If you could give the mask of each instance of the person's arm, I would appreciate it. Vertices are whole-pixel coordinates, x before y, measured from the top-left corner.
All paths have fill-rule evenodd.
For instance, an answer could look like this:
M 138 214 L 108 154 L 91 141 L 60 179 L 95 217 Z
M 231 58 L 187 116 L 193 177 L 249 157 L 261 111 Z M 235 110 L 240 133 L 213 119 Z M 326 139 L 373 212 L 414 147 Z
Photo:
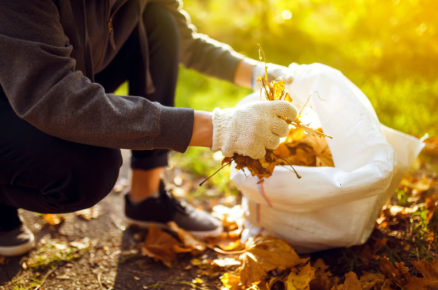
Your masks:
M 101 85 L 94 83 L 76 68 L 76 61 L 71 55 L 73 48 L 61 25 L 58 10 L 54 2 L 49 0 L 32 1 L 28 0 L 17 0 L 15 1 L 2 1 L 0 7 L 0 85 L 14 111 L 18 116 L 43 132 L 59 138 L 79 143 L 105 147 L 135 149 L 141 150 L 163 148 L 184 151 L 189 143 L 193 128 L 193 110 L 189 109 L 167 107 L 138 96 L 117 96 L 113 94 L 107 94 Z
M 248 88 L 252 88 L 252 84 L 253 72 L 255 67 L 257 63 L 255 60 L 245 58 L 240 61 L 237 66 L 234 78 L 234 83 L 241 86 Z
M 164 5 L 174 14 L 181 37 L 181 61 L 187 67 L 192 68 L 200 72 L 229 81 L 242 86 L 256 90 L 260 90 L 260 84 L 255 81 L 257 77 L 264 74 L 265 63 L 246 57 L 236 52 L 228 45 L 215 40 L 201 33 L 197 33 L 196 28 L 191 22 L 187 13 L 183 10 L 181 1 L 175 0 L 154 0 Z M 286 67 L 269 63 L 271 64 L 267 64 L 268 70 L 268 77 L 270 81 L 281 78 L 287 83 L 291 82 L 292 78 Z
M 212 119 L 212 115 L 210 112 L 200 111 L 195 111 L 194 115 L 193 130 L 192 136 L 190 141 L 189 146 L 195 146 L 210 147 L 212 146 L 213 128 Z

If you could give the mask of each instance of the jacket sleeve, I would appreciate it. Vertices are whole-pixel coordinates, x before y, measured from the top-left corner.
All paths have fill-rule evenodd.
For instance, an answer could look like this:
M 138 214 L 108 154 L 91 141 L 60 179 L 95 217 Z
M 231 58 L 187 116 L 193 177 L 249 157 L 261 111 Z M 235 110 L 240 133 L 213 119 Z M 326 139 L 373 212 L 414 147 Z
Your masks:
M 156 2 L 164 4 L 174 15 L 178 26 L 181 38 L 181 53 L 180 55 L 182 63 L 188 68 L 192 68 L 200 72 L 232 82 L 234 82 L 234 75 L 238 62 L 244 58 L 242 55 L 234 51 L 230 46 L 212 39 L 205 35 L 197 32 L 195 26 L 191 23 L 189 15 L 183 9 L 182 0 L 152 0 L 152 2 Z
M 92 82 L 76 68 L 75 60 L 71 56 L 72 48 L 59 20 L 59 13 L 53 1 L 46 0 L 32 1 L 1 1 L 0 3 L 0 85 L 13 109 L 18 116 L 47 134 L 71 141 L 91 145 L 115 148 L 146 149 L 166 148 L 181 151 L 185 150 L 190 140 L 193 127 L 193 110 L 187 109 L 166 107 L 137 96 L 118 96 L 106 93 L 101 85 Z

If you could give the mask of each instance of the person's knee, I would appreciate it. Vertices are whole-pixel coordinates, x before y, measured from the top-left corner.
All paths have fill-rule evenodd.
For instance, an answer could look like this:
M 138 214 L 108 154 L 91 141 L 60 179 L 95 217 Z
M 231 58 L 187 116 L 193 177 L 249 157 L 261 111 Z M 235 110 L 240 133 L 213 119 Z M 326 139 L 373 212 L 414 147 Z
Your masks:
M 99 148 L 86 153 L 85 155 L 78 157 L 76 161 L 71 166 L 67 166 L 60 174 L 58 181 L 46 189 L 42 196 L 47 203 L 50 212 L 70 212 L 91 207 L 104 198 L 111 190 L 117 179 L 122 161 L 120 150 Z
M 95 204 L 105 197 L 112 189 L 117 179 L 122 161 L 120 150 L 102 149 L 89 158 L 87 166 L 77 173 L 79 185 L 78 189 L 78 193 L 80 197 L 80 207 L 87 208 Z

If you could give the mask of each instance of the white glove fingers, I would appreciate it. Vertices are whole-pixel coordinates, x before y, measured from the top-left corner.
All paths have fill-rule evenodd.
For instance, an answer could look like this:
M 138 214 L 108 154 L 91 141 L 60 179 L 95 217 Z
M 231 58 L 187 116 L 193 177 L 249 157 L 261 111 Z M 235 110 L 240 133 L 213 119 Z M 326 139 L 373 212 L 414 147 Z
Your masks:
M 265 143 L 265 147 L 268 149 L 276 149 L 280 142 L 280 138 L 279 137 L 275 135 L 272 135 L 266 139 Z
M 266 148 L 260 143 L 256 144 L 254 144 L 250 150 L 245 154 L 254 159 L 259 159 L 263 158 L 266 154 Z
M 283 120 L 279 118 L 275 118 L 272 123 L 271 132 L 280 137 L 284 137 L 288 135 L 289 131 L 289 125 Z
M 297 115 L 297 111 L 295 107 L 290 102 L 284 101 L 271 101 L 270 103 L 272 107 L 272 112 L 278 116 L 283 117 L 290 121 L 294 121 L 295 120 Z

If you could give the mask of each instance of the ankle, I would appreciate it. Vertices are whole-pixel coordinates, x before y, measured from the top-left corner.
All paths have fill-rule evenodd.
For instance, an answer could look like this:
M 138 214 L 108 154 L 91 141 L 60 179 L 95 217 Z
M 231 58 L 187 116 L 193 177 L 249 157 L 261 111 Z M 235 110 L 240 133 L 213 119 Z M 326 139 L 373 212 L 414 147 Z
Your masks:
M 155 192 L 148 193 L 147 195 L 143 194 L 133 194 L 130 192 L 128 196 L 129 200 L 132 203 L 130 204 L 136 205 L 140 203 L 148 198 L 155 198 L 159 197 L 159 191 L 155 191 Z

